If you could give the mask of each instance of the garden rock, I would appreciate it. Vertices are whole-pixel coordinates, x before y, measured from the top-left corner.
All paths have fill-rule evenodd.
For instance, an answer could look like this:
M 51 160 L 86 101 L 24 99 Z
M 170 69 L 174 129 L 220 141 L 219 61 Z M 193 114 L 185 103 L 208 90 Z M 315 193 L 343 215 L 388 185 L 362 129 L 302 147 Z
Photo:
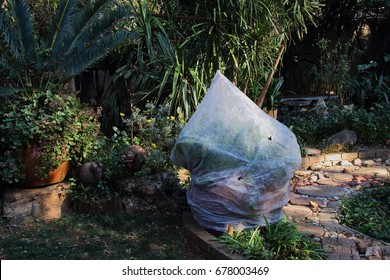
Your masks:
M 62 182 L 64 183 L 55 184 L 48 186 L 30 189 L 14 189 L 14 188 L 2 190 L 3 208 L 3 216 L 16 223 L 28 217 L 45 220 L 52 220 L 61 218 L 63 214 L 69 210 L 68 206 L 67 191 L 70 187 L 70 182 Z
M 122 200 L 125 210 L 129 212 L 137 210 L 154 210 L 158 209 L 163 210 L 171 210 L 175 208 L 175 203 L 172 197 L 167 194 L 165 190 L 169 189 L 166 185 L 166 175 L 162 173 L 158 173 L 147 177 L 138 178 L 140 177 L 135 177 L 129 178 L 121 183 L 122 184 L 121 188 L 123 189 Z
M 315 105 L 314 106 L 311 110 L 314 111 L 318 118 L 321 119 L 327 118 L 329 113 L 328 112 L 328 108 L 326 104 L 326 103 L 323 98 L 319 98 Z
M 344 194 L 344 190 L 342 188 L 338 187 L 322 185 L 320 186 L 310 186 L 300 187 L 296 188 L 297 193 L 316 197 L 331 197 L 338 196 Z
M 365 160 L 363 164 L 363 166 L 367 167 L 371 167 L 377 165 L 375 161 L 373 160 Z
M 202 227 L 223 232 L 227 230 L 228 224 L 237 229 L 249 228 L 276 222 L 282 218 L 282 208 L 288 201 L 289 181 L 294 171 L 299 168 L 301 161 L 300 150 L 295 136 L 286 126 L 269 116 L 264 112 L 225 77 L 218 70 L 208 92 L 194 114 L 181 132 L 176 142 L 170 159 L 191 172 L 192 179 L 187 193 L 187 197 L 196 221 Z
M 353 160 L 352 164 L 353 162 L 353 165 L 358 166 L 362 166 L 363 165 L 363 161 L 361 159 L 357 158 L 358 159 Z
M 343 146 L 348 145 L 352 145 L 356 143 L 357 141 L 357 133 L 351 130 L 344 130 L 340 132 L 331 136 L 326 140 L 324 144 L 325 146 L 338 145 Z

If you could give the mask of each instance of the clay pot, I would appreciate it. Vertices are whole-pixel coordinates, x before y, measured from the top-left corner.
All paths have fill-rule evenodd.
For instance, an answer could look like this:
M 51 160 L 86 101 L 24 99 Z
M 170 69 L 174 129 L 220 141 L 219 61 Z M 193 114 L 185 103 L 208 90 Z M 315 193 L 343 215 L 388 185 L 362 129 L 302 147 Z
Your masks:
M 78 175 L 81 182 L 85 185 L 97 185 L 102 178 L 103 174 L 103 166 L 101 163 L 91 162 L 86 162 L 80 166 Z
M 143 147 L 135 145 L 133 145 L 126 148 L 126 150 L 122 153 L 121 157 L 122 159 L 126 164 L 128 170 L 131 174 L 135 172 L 137 172 L 141 170 L 143 165 L 145 165 L 147 157 L 147 151 Z
M 25 186 L 31 187 L 35 187 L 49 185 L 58 183 L 62 182 L 65 178 L 68 172 L 70 167 L 70 163 L 68 161 L 64 162 L 55 170 L 49 172 L 46 178 L 39 178 L 39 176 L 35 175 L 35 168 L 39 162 L 37 157 L 34 152 L 37 146 L 32 146 L 23 150 L 23 154 L 25 170 Z

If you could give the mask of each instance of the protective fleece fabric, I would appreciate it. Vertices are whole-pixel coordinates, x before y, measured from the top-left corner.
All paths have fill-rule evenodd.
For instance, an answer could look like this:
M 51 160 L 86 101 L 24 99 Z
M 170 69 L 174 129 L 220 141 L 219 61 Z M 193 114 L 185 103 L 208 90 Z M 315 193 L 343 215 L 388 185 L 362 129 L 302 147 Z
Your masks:
M 187 192 L 187 199 L 197 223 L 204 228 L 225 232 L 229 224 L 238 230 L 255 227 L 278 221 L 283 217 L 282 208 L 288 201 L 289 183 L 294 171 L 298 169 L 301 163 L 300 149 L 295 136 L 287 127 L 265 113 L 221 73 L 217 71 L 210 87 L 203 100 L 178 137 L 171 155 L 171 160 L 187 169 L 191 172 L 191 182 Z

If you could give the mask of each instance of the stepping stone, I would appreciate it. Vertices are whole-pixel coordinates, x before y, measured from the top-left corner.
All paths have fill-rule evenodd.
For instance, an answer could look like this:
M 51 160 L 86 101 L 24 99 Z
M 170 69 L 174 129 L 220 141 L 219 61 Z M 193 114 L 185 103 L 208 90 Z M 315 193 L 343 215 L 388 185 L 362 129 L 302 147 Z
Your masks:
M 340 184 L 339 182 L 335 182 L 333 179 L 327 178 L 321 178 L 316 181 L 317 184 L 322 185 L 335 186 L 339 186 Z
M 322 185 L 320 186 L 310 186 L 300 187 L 296 188 L 297 193 L 304 195 L 312 196 L 317 197 L 329 197 L 340 196 L 344 194 L 345 192 L 342 188 L 331 186 L 326 185 Z
M 323 246 L 325 251 L 328 256 L 327 259 L 330 260 L 360 260 L 360 257 L 358 252 L 357 249 L 356 243 L 352 240 L 347 238 L 339 237 L 335 238 L 331 237 L 329 238 L 323 238 L 322 240 Z
M 387 172 L 387 168 L 389 168 L 385 166 L 381 166 L 379 167 L 361 168 L 359 170 L 353 171 L 353 174 L 364 175 L 372 176 L 376 173 L 378 177 L 383 178 L 387 178 L 388 173 Z
M 283 207 L 283 211 L 290 217 L 295 221 L 302 221 L 308 219 L 312 219 L 313 217 L 313 213 L 311 209 L 307 207 L 303 206 L 295 205 L 290 205 Z
M 318 219 L 321 224 L 326 223 L 332 223 L 337 222 L 337 214 L 335 210 L 331 209 L 331 211 L 328 207 L 328 209 L 325 209 L 320 212 L 317 217 L 318 217 Z
M 335 222 L 321 222 L 321 224 L 327 231 L 334 232 L 341 234 L 345 234 L 351 236 L 355 234 L 356 234 L 356 232 L 347 227 L 344 226 L 338 223 L 337 219 Z
M 310 206 L 311 206 L 310 201 L 317 203 L 320 207 L 324 207 L 324 201 L 321 199 L 305 197 L 295 197 L 291 199 L 290 199 L 289 203 L 293 205 Z
M 298 231 L 308 235 L 312 237 L 321 237 L 325 234 L 325 230 L 321 226 L 308 223 L 297 223 L 297 227 Z
M 330 175 L 334 183 L 339 184 L 344 184 L 344 185 L 351 181 L 353 179 L 353 175 L 352 174 L 342 173 L 334 173 Z
M 327 205 L 327 207 L 337 209 L 339 206 L 339 201 L 329 201 Z

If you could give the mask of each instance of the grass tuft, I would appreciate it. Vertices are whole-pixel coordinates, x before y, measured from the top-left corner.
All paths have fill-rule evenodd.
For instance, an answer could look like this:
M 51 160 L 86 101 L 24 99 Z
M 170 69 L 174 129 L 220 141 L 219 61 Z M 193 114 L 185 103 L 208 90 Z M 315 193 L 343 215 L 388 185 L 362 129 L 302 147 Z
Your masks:
M 276 223 L 268 225 L 264 227 L 258 227 L 253 229 L 249 229 L 239 232 L 235 232 L 231 235 L 229 234 L 225 234 L 219 237 L 219 240 L 227 245 L 231 253 L 240 254 L 249 259 L 270 260 L 319 260 L 324 258 L 324 253 L 321 245 L 298 231 L 296 225 L 290 222 L 282 220 Z

